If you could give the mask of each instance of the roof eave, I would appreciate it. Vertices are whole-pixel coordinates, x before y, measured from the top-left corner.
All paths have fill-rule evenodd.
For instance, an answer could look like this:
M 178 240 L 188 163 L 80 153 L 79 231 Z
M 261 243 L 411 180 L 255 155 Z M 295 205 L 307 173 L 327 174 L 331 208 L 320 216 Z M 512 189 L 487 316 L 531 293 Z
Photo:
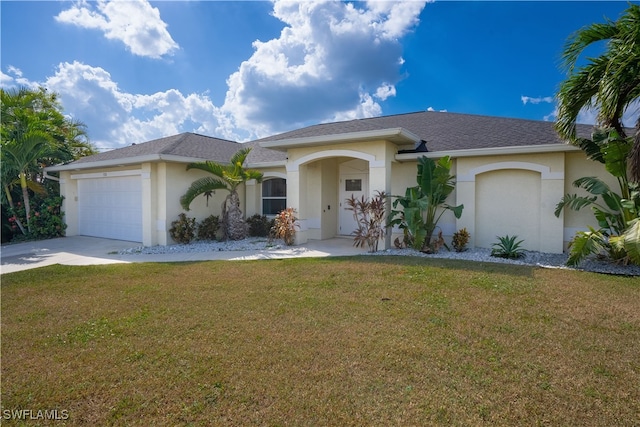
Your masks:
M 453 158 L 488 156 L 502 155 L 523 154 L 563 152 L 572 152 L 581 151 L 580 148 L 567 144 L 548 144 L 544 145 L 533 145 L 505 147 L 499 147 L 475 149 L 449 150 L 399 154 L 395 155 L 395 160 L 399 162 L 408 161 L 414 161 L 421 157 L 425 156 L 431 158 L 438 158 L 446 156 Z
M 44 171 L 53 172 L 79 170 L 102 168 L 127 166 L 137 164 L 163 161 L 167 162 L 186 163 L 200 162 L 206 160 L 205 158 L 189 157 L 173 155 L 159 154 L 152 154 L 150 155 L 138 156 L 134 157 L 117 159 L 111 159 L 99 161 L 66 164 L 46 167 Z
M 252 162 L 247 164 L 247 168 L 257 169 L 275 167 L 285 167 L 288 161 L 284 160 L 279 160 L 281 161 L 259 162 Z
M 261 147 L 284 151 L 290 148 L 295 148 L 319 146 L 351 142 L 357 142 L 371 140 L 386 140 L 394 143 L 398 145 L 415 144 L 421 140 L 418 136 L 403 128 L 390 128 L 387 129 L 364 131 L 325 135 L 309 137 L 295 138 L 272 141 L 263 141 L 258 143 Z

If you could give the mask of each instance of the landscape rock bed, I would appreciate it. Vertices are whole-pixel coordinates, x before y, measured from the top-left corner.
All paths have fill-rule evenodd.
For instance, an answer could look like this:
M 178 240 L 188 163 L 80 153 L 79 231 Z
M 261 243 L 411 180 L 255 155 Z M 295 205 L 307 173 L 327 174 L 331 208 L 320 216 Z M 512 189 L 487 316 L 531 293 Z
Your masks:
M 475 248 L 460 252 L 442 250 L 436 254 L 426 254 L 410 249 L 389 249 L 371 253 L 363 252 L 363 255 L 378 256 L 415 256 L 419 257 L 464 260 L 479 262 L 503 263 L 521 265 L 528 265 L 551 268 L 573 269 L 577 270 L 619 275 L 640 276 L 640 266 L 630 265 L 626 266 L 616 264 L 606 260 L 593 257 L 586 260 L 578 267 L 566 267 L 567 254 L 553 254 L 526 250 L 524 258 L 516 259 L 510 259 L 491 257 L 491 249 Z M 177 244 L 173 245 L 145 247 L 141 246 L 120 251 L 119 255 L 184 253 L 196 253 L 218 251 L 258 251 L 281 250 L 286 247 L 281 240 L 271 240 L 264 238 L 248 238 L 243 240 L 233 241 L 199 241 L 188 244 Z

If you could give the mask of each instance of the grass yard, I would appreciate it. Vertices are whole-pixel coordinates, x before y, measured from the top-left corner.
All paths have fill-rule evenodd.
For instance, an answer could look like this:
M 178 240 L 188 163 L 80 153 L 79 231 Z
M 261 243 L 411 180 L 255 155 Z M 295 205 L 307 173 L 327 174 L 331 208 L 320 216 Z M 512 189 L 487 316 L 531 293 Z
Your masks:
M 52 411 L 69 418 L 50 425 L 180 425 L 349 426 L 473 425 L 640 426 L 640 279 L 571 271 L 417 258 L 366 257 L 165 264 L 137 264 L 82 267 L 56 266 L 2 275 L 2 423 L 17 426 L 23 422 L 8 419 L 11 410 Z M 49 425 L 43 419 L 27 421 L 24 425 Z

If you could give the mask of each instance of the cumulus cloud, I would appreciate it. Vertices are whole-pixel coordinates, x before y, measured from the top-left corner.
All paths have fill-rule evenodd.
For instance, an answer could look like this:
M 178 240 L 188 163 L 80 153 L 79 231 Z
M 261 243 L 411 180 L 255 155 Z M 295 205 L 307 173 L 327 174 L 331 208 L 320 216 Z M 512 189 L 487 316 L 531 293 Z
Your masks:
M 276 0 L 271 13 L 284 24 L 278 37 L 267 41 L 255 41 L 253 54 L 227 79 L 228 88 L 223 106 L 215 106 L 206 93 L 183 93 L 175 87 L 153 93 L 129 93 L 121 89 L 108 70 L 78 61 L 60 63 L 53 74 L 40 82 L 29 82 L 17 68 L 7 68 L 0 76 L 3 86 L 15 85 L 42 86 L 58 93 L 65 111 L 87 124 L 92 142 L 102 148 L 114 148 L 187 131 L 191 131 L 238 141 L 253 139 L 313 123 L 380 116 L 383 102 L 396 95 L 396 84 L 402 77 L 402 46 L 399 39 L 417 26 L 425 1 L 351 3 L 313 1 L 293 2 Z M 122 41 L 137 55 L 161 57 L 177 48 L 158 12 L 146 2 L 109 2 L 102 0 L 96 3 L 78 2 L 57 16 L 58 21 L 103 31 L 106 37 Z
M 99 0 L 95 4 L 82 0 L 73 4 L 70 8 L 59 13 L 55 18 L 59 22 L 89 29 L 101 30 L 106 38 L 121 41 L 135 55 L 154 58 L 160 58 L 171 53 L 179 47 L 168 32 L 166 23 L 162 20 L 158 9 L 151 6 L 147 0 L 129 1 L 115 1 Z
M 221 114 L 205 94 L 191 94 L 185 95 L 175 89 L 149 94 L 134 94 L 123 92 L 113 80 L 109 72 L 99 67 L 93 67 L 76 61 L 72 63 L 61 63 L 53 76 L 49 77 L 42 85 L 60 94 L 60 98 L 66 112 L 74 111 L 81 112 L 79 119 L 88 124 L 92 141 L 100 148 L 113 148 L 154 139 L 187 131 L 192 131 L 209 135 L 222 135 L 217 118 Z
M 554 98 L 550 96 L 544 97 L 537 97 L 521 96 L 521 100 L 524 106 L 528 103 L 534 104 L 547 103 L 552 103 L 554 102 Z
M 381 114 L 381 107 L 376 100 L 383 101 L 395 94 L 395 84 L 401 79 L 402 47 L 398 39 L 417 26 L 425 1 L 352 3 L 315 1 L 293 2 L 276 0 L 271 14 L 286 24 L 277 39 L 253 42 L 254 52 L 227 81 L 229 87 L 222 110 L 229 118 L 234 127 L 245 130 L 248 137 L 260 137 L 311 122 L 325 121 L 335 117 L 361 118 Z

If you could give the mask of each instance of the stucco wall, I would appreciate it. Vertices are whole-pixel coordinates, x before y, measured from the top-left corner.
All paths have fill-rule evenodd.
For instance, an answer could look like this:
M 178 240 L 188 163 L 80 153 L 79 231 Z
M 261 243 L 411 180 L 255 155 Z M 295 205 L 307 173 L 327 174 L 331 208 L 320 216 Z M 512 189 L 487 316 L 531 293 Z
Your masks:
M 462 217 L 457 223 L 457 228 L 466 228 L 471 235 L 470 246 L 487 247 L 498 241 L 497 236 L 517 235 L 519 239 L 525 239 L 522 246 L 527 249 L 556 253 L 563 251 L 563 220 L 554 216 L 553 212 L 558 200 L 563 196 L 565 157 L 564 152 L 539 154 L 521 155 L 466 157 L 457 159 L 457 204 L 463 203 L 465 207 Z

